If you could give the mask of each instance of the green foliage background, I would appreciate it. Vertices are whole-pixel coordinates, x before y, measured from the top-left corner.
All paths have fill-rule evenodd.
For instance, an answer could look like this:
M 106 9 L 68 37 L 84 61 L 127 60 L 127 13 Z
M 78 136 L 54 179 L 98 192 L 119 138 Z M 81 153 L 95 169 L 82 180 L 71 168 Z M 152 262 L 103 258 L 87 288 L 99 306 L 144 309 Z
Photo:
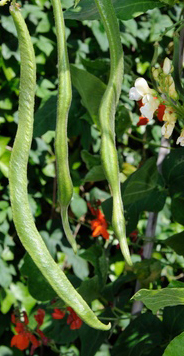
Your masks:
M 99 198 L 102 202 L 102 209 L 110 225 L 112 205 L 109 191 L 100 162 L 100 134 L 98 122 L 98 107 L 108 80 L 110 66 L 107 37 L 98 16 L 93 0 L 81 0 L 78 5 L 81 11 L 68 9 L 73 5 L 73 0 L 61 0 L 65 10 L 66 32 L 73 88 L 73 98 L 69 116 L 68 132 L 70 156 L 69 160 L 74 189 L 74 194 L 70 211 L 70 224 L 77 234 L 77 241 L 81 248 L 78 256 L 74 255 L 63 233 L 57 199 L 54 145 L 54 135 L 56 116 L 57 88 L 57 60 L 55 30 L 51 2 L 43 0 L 24 2 L 21 10 L 29 28 L 36 53 L 37 73 L 34 137 L 30 153 L 28 172 L 30 206 L 37 226 L 51 254 L 66 272 L 68 278 L 103 321 L 111 320 L 113 327 L 111 333 L 93 330 L 84 324 L 80 330 L 71 331 L 66 324 L 66 320 L 52 320 L 51 313 L 54 307 L 63 307 L 62 301 L 57 300 L 53 307 L 51 301 L 57 296 L 44 279 L 22 247 L 16 234 L 13 223 L 9 199 L 8 176 L 8 166 L 18 121 L 17 115 L 19 88 L 19 54 L 16 32 L 7 6 L 0 8 L 1 14 L 0 31 L 1 35 L 0 60 L 1 75 L 0 80 L 0 196 L 0 303 L 1 307 L 0 322 L 0 356 L 11 355 L 19 356 L 30 353 L 10 348 L 10 340 L 13 335 L 10 319 L 14 304 L 24 308 L 29 315 L 31 327 L 35 326 L 33 315 L 39 307 L 45 308 L 47 314 L 43 329 L 45 334 L 54 340 L 63 354 L 71 351 L 71 355 L 89 356 L 158 355 L 179 355 L 173 351 L 163 352 L 170 341 L 184 331 L 184 291 L 183 282 L 184 252 L 183 246 L 184 200 L 183 184 L 184 172 L 184 148 L 176 148 L 175 143 L 180 126 L 178 122 L 170 143 L 171 149 L 162 166 L 162 174 L 158 173 L 156 163 L 161 140 L 161 124 L 155 119 L 146 127 L 137 127 L 139 113 L 135 103 L 128 98 L 129 90 L 138 76 L 143 76 L 149 80 L 149 68 L 153 55 L 155 41 L 160 41 L 159 54 L 159 62 L 163 62 L 165 56 L 172 58 L 174 28 L 168 31 L 164 37 L 159 37 L 166 29 L 178 21 L 182 8 L 179 4 L 169 7 L 163 2 L 151 0 L 112 0 L 120 23 L 121 38 L 125 55 L 125 72 L 120 101 L 116 116 L 116 137 L 122 184 L 121 188 L 127 224 L 127 237 L 138 228 L 138 237 L 136 241 L 129 237 L 129 242 L 134 268 L 130 269 L 126 266 L 109 224 L 110 240 L 108 244 L 101 237 L 92 239 L 90 225 L 91 216 L 86 202 L 94 203 Z M 152 258 L 148 260 L 141 260 L 141 250 L 147 239 L 145 235 L 149 212 L 159 213 L 158 217 Z M 138 278 L 143 288 L 150 288 L 146 295 L 137 295 L 137 299 L 143 301 L 148 308 L 155 312 L 159 309 L 159 315 L 154 315 L 144 307 L 143 312 L 137 317 L 131 314 L 135 285 Z M 156 299 L 156 310 L 151 302 L 147 304 L 148 292 Z M 45 346 L 42 351 L 44 356 L 56 354 Z M 167 297 L 159 299 L 160 289 L 165 287 Z M 176 288 L 180 288 L 180 293 L 176 292 L 177 298 L 173 297 Z M 169 298 L 176 301 L 169 304 Z

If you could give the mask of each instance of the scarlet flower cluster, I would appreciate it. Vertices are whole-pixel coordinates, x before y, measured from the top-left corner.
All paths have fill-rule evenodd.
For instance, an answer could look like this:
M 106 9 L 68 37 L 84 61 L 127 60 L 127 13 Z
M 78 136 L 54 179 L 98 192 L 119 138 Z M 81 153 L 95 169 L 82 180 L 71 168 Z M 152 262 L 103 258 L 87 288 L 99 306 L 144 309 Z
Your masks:
M 82 325 L 82 321 L 71 307 L 67 307 L 67 312 L 68 310 L 69 314 L 67 318 L 67 324 L 70 325 L 70 329 L 73 330 L 80 329 L 80 328 Z M 53 313 L 52 314 L 53 319 L 63 319 L 65 317 L 66 313 L 66 312 L 61 310 L 57 308 L 55 308 Z
M 99 208 L 96 208 L 92 207 L 90 203 L 88 203 L 88 206 L 92 215 L 97 217 L 96 218 L 96 219 L 90 221 L 92 232 L 93 230 L 92 235 L 94 237 L 96 237 L 100 235 L 105 239 L 108 240 L 109 238 L 109 234 L 107 230 L 108 225 L 104 215 Z
M 39 328 L 43 323 L 45 312 L 43 309 L 38 309 L 37 314 L 38 315 L 34 315 L 34 317 L 37 322 L 36 334 L 40 336 L 41 339 L 39 341 L 37 338 L 34 334 L 35 332 L 28 327 L 29 321 L 27 314 L 25 311 L 22 314 L 22 319 L 20 313 L 17 314 L 19 315 L 12 314 L 11 319 L 12 323 L 15 324 L 15 331 L 18 333 L 12 337 L 11 342 L 11 347 L 15 346 L 17 348 L 22 351 L 28 348 L 31 343 L 31 346 L 30 355 L 33 355 L 36 348 L 40 346 L 42 344 L 47 345 L 49 341 L 49 340 Z

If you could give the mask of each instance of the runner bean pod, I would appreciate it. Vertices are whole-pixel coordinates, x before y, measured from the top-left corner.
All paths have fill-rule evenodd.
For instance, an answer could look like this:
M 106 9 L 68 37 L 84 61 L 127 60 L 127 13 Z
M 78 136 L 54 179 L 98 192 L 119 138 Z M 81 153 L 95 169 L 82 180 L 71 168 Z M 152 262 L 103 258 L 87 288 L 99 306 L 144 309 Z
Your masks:
M 109 184 L 113 200 L 112 225 L 116 236 L 119 240 L 121 250 L 127 263 L 132 265 L 126 237 L 125 219 L 124 218 L 123 206 L 120 189 L 119 169 L 117 153 L 115 145 L 115 135 L 114 124 L 116 107 L 119 100 L 123 75 L 124 66 L 123 57 L 123 52 L 120 37 L 117 19 L 111 0 L 95 0 L 96 5 L 100 14 L 104 27 L 106 31 L 109 43 L 111 64 L 109 81 L 105 92 L 102 98 L 99 111 L 99 117 L 101 129 L 101 159 L 104 171 Z
M 70 175 L 68 161 L 68 154 L 67 131 L 68 112 L 70 107 L 72 95 L 71 84 L 70 72 L 67 51 L 65 36 L 65 28 L 62 10 L 60 3 L 56 0 L 52 0 L 53 9 L 55 21 L 58 51 L 58 92 L 57 115 L 55 146 L 56 160 L 57 172 L 58 192 L 58 196 L 61 209 L 61 214 L 63 226 L 66 236 L 72 247 L 75 253 L 77 252 L 77 245 L 74 237 L 72 233 L 69 225 L 68 216 L 68 207 L 72 198 L 73 192 L 73 188 L 72 181 Z
M 14 2 L 10 7 L 10 12 L 13 18 L 17 31 L 20 51 L 21 61 L 20 87 L 19 106 L 18 113 L 19 117 L 18 128 L 13 148 L 12 150 L 9 174 L 10 196 L 14 223 L 19 237 L 23 245 L 35 263 L 49 283 L 61 299 L 68 305 L 72 307 L 82 320 L 92 327 L 97 329 L 106 330 L 110 329 L 110 324 L 106 325 L 101 323 L 83 299 L 74 288 L 58 265 L 54 261 L 49 252 L 35 225 L 28 201 L 27 183 L 27 168 L 30 146 L 31 146 L 33 126 L 34 100 L 36 81 L 36 68 L 34 51 L 28 30 L 20 11 Z

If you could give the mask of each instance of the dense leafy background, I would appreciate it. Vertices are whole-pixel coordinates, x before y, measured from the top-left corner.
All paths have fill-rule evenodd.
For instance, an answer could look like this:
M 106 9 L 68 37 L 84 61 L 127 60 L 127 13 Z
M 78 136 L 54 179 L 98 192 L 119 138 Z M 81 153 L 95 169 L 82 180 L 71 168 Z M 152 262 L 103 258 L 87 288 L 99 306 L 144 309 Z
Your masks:
M 173 28 L 161 39 L 162 32 L 179 20 L 181 5 L 168 7 L 163 2 L 150 0 L 113 0 L 120 23 L 121 38 L 125 55 L 125 73 L 121 96 L 116 116 L 116 137 L 122 184 L 121 188 L 127 223 L 127 235 L 134 264 L 134 269 L 128 268 L 125 264 L 110 226 L 112 205 L 109 189 L 101 166 L 100 155 L 100 135 L 98 121 L 98 107 L 107 83 L 109 74 L 109 64 L 108 41 L 103 27 L 99 20 L 93 0 L 83 0 L 79 3 L 80 11 L 68 9 L 73 5 L 73 0 L 63 0 L 62 3 L 65 10 L 66 30 L 73 88 L 73 99 L 69 115 L 68 133 L 70 156 L 70 167 L 74 188 L 74 194 L 70 211 L 70 223 L 77 235 L 77 241 L 81 248 L 78 256 L 74 255 L 63 233 L 57 200 L 54 146 L 54 135 L 56 116 L 57 88 L 57 59 L 55 31 L 52 9 L 49 1 L 41 0 L 32 1 L 23 3 L 22 12 L 29 28 L 35 48 L 37 67 L 37 80 L 34 137 L 30 153 L 28 172 L 30 205 L 38 228 L 52 256 L 66 272 L 67 276 L 80 293 L 104 321 L 110 319 L 114 328 L 110 333 L 93 330 L 84 324 L 80 330 L 72 331 L 66 324 L 66 320 L 52 320 L 51 313 L 53 308 L 51 301 L 56 297 L 55 293 L 47 283 L 21 245 L 14 228 L 9 200 L 8 175 L 8 168 L 13 142 L 17 127 L 17 116 L 19 85 L 19 54 L 16 32 L 7 6 L 0 8 L 1 14 L 0 31 L 1 35 L 0 120 L 0 196 L 0 301 L 1 305 L 0 324 L 0 356 L 11 355 L 19 356 L 30 353 L 10 348 L 10 341 L 13 335 L 10 319 L 14 304 L 26 310 L 29 315 L 31 326 L 35 327 L 33 315 L 39 307 L 45 308 L 47 314 L 43 329 L 46 335 L 54 340 L 62 353 L 71 355 L 90 356 L 156 355 L 177 356 L 183 352 L 183 348 L 175 353 L 177 337 L 164 352 L 170 341 L 184 331 L 184 303 L 183 274 L 184 260 L 183 237 L 184 211 L 183 189 L 184 167 L 184 148 L 176 148 L 175 142 L 178 135 L 179 123 L 170 142 L 171 149 L 162 166 L 162 174 L 158 173 L 156 162 L 161 140 L 161 123 L 156 119 L 151 121 L 147 127 L 137 127 L 139 114 L 137 106 L 128 97 L 129 90 L 138 76 L 144 76 L 149 80 L 149 66 L 153 56 L 154 42 L 160 39 L 159 60 L 161 64 L 166 55 L 172 58 L 173 42 Z M 91 215 L 86 202 L 95 203 L 99 198 L 102 203 L 103 211 L 109 224 L 110 239 L 108 244 L 102 237 L 92 239 L 90 225 Z M 142 260 L 142 247 L 147 240 L 146 229 L 149 212 L 159 213 L 158 216 L 152 258 L 148 260 Z M 146 304 L 138 318 L 131 314 L 133 300 L 129 299 L 134 295 L 137 278 L 144 288 L 151 289 L 136 296 Z M 180 288 L 176 303 L 169 303 L 169 298 L 173 301 L 175 288 Z M 54 355 L 50 348 L 44 347 L 42 355 Z M 161 288 L 168 287 L 165 291 L 166 298 L 160 298 Z M 131 234 L 136 228 L 138 233 L 135 240 Z M 56 300 L 57 306 L 62 307 L 62 301 Z M 154 315 L 147 308 L 155 312 L 159 309 L 159 314 Z M 155 298 L 150 300 L 150 294 Z

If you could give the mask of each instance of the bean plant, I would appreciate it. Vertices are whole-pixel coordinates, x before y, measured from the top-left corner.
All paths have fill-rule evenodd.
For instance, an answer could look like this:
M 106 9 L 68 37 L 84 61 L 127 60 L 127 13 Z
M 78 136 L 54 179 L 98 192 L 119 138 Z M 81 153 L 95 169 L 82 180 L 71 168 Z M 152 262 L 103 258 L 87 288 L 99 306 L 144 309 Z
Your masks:
M 1 201 L 0 222 L 0 259 L 1 271 L 0 288 L 1 304 L 0 355 L 86 355 L 90 356 L 149 355 L 178 356 L 184 352 L 184 329 L 182 314 L 184 310 L 183 269 L 184 265 L 183 234 L 183 168 L 184 152 L 183 103 L 184 99 L 183 76 L 184 25 L 183 18 L 183 1 L 169 0 L 128 0 L 106 0 L 36 1 L 19 3 L 0 0 L 2 36 L 0 65 L 2 69 L 0 111 L 2 134 L 0 138 Z

